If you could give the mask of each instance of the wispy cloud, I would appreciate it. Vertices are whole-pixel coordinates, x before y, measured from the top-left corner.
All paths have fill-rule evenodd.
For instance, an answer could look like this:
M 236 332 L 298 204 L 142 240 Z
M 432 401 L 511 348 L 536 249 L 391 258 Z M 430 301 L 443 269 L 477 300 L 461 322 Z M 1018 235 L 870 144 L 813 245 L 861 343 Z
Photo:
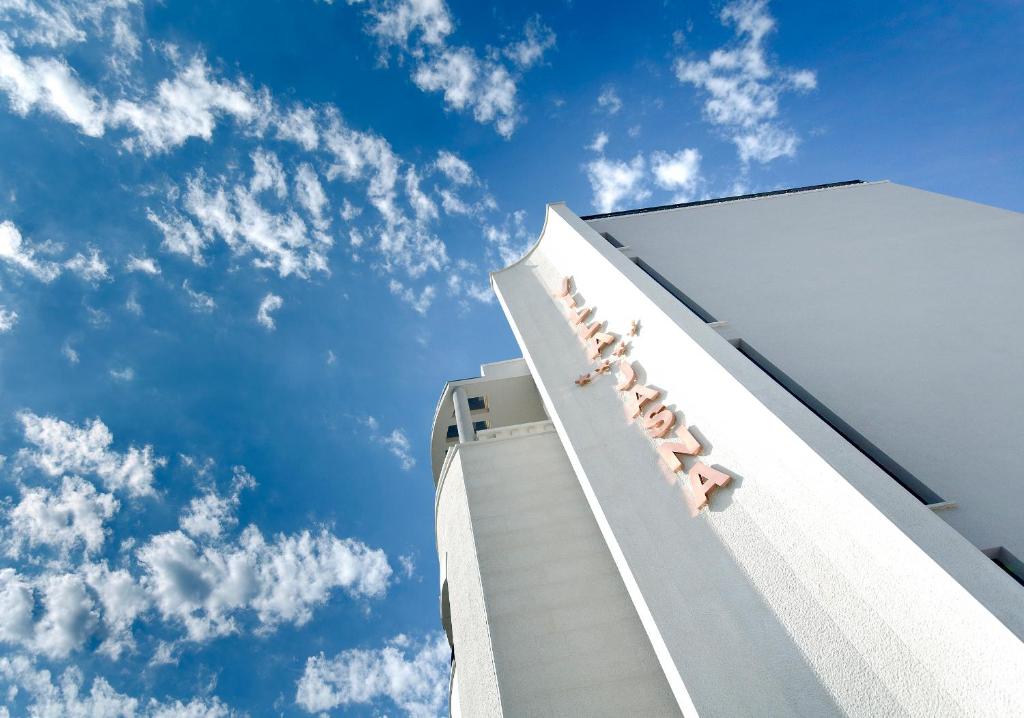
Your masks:
M 392 278 L 389 283 L 389 289 L 392 295 L 396 296 L 418 313 L 422 315 L 426 314 L 434 300 L 436 293 L 436 288 L 432 285 L 428 285 L 422 288 L 418 296 L 413 288 L 405 286 L 402 282 Z
M 492 125 L 501 136 L 510 137 L 523 119 L 518 90 L 521 74 L 541 61 L 545 53 L 555 46 L 555 33 L 536 16 L 526 23 L 521 38 L 501 48 L 487 48 L 481 52 L 469 46 L 448 44 L 456 24 L 444 0 L 376 0 L 368 4 L 366 32 L 379 41 L 383 63 L 394 48 L 405 60 L 415 64 L 412 73 L 413 82 L 424 91 L 442 93 L 446 107 L 453 110 L 470 112 L 477 122 Z
M 686 148 L 673 154 L 662 151 L 653 152 L 647 157 L 639 153 L 629 160 L 610 159 L 602 155 L 586 164 L 585 169 L 593 192 L 592 201 L 597 212 L 609 212 L 642 205 L 652 195 L 652 186 L 673 192 L 672 202 L 683 202 L 692 198 L 701 184 L 701 154 L 694 148 Z
M 616 114 L 622 109 L 623 103 L 614 86 L 605 86 L 602 90 L 597 99 L 597 106 L 612 115 Z
M 191 640 L 201 641 L 238 631 L 239 612 L 254 612 L 262 632 L 272 631 L 283 622 L 302 625 L 310 620 L 314 607 L 324 604 L 334 589 L 343 589 L 354 598 L 375 598 L 385 594 L 392 571 L 384 553 L 352 539 L 340 539 L 327 531 L 280 534 L 268 540 L 256 526 L 248 526 L 236 541 L 228 543 L 213 541 L 200 543 L 179 530 L 156 535 L 139 548 L 137 556 L 146 573 L 144 583 L 163 619 L 182 625 Z
M 12 695 L 20 690 L 29 698 L 27 703 L 31 715 L 80 716 L 136 716 L 140 718 L 166 718 L 170 716 L 193 716 L 207 718 L 233 718 L 240 715 L 217 697 L 194 697 L 185 702 L 178 700 L 143 699 L 116 691 L 103 676 L 95 676 L 87 690 L 82 672 L 76 667 L 68 667 L 55 683 L 50 671 L 36 667 L 30 660 L 22 656 L 0 657 L 0 678 L 11 687 Z
M 593 191 L 593 203 L 598 212 L 607 212 L 620 209 L 624 202 L 639 203 L 646 199 L 650 194 L 644 183 L 646 168 L 646 161 L 642 155 L 638 154 L 629 161 L 613 160 L 603 157 L 593 160 L 586 165 L 587 176 Z
M 16 324 L 19 316 L 16 311 L 7 309 L 5 306 L 0 305 L 0 334 L 6 333 L 12 330 Z
M 111 377 L 118 381 L 125 382 L 129 382 L 134 380 L 135 374 L 133 367 L 124 367 L 120 369 L 110 369 L 109 373 Z
M 142 447 L 130 446 L 126 452 L 119 452 L 111 449 L 114 438 L 107 426 L 97 417 L 78 427 L 52 416 L 40 416 L 28 411 L 17 414 L 26 440 L 36 448 L 22 449 L 18 454 L 19 460 L 32 464 L 51 476 L 57 477 L 67 473 L 97 476 L 109 489 L 124 491 L 133 497 L 153 494 L 154 471 L 166 463 L 165 459 L 154 456 L 153 447 L 148 444 Z
M 816 74 L 810 70 L 791 70 L 773 64 L 767 56 L 764 45 L 765 39 L 776 27 L 775 19 L 768 12 L 766 0 L 741 0 L 724 5 L 720 14 L 721 23 L 734 26 L 735 35 L 732 42 L 712 52 L 706 60 L 680 58 L 675 61 L 675 73 L 680 82 L 691 84 L 707 93 L 704 108 L 705 117 L 713 124 L 721 128 L 735 144 L 742 163 L 756 162 L 766 163 L 778 158 L 795 154 L 799 139 L 796 133 L 777 122 L 780 95 L 789 91 L 806 92 L 816 88 Z
M 126 272 L 137 272 L 153 276 L 161 274 L 161 271 L 159 266 L 155 259 L 147 257 L 136 257 L 129 254 L 129 258 L 125 265 Z
M 443 633 L 437 633 L 418 641 L 400 634 L 378 649 L 349 649 L 329 658 L 322 654 L 307 659 L 305 670 L 297 685 L 295 702 L 308 713 L 318 713 L 349 706 L 390 704 L 407 715 L 419 718 L 438 715 L 446 702 L 451 650 Z
M 269 293 L 261 300 L 257 314 L 257 321 L 269 331 L 273 331 L 276 327 L 275 321 L 272 313 L 283 307 L 283 300 L 280 296 Z
M 208 313 L 213 311 L 216 307 L 216 303 L 212 296 L 201 291 L 193 289 L 188 279 L 183 281 L 182 287 L 189 299 L 190 307 L 195 311 L 201 313 Z
M 374 416 L 368 416 L 360 422 L 368 428 L 371 441 L 383 446 L 398 459 L 402 469 L 407 471 L 413 468 L 416 462 L 411 452 L 411 444 L 403 429 L 399 428 L 392 429 L 389 433 L 382 432 L 379 422 Z
M 11 221 L 2 221 L 0 225 L 0 260 L 20 271 L 26 272 L 45 282 L 49 282 L 57 278 L 61 272 L 61 268 L 58 264 L 37 258 L 38 252 L 30 243 L 23 239 L 21 232 Z

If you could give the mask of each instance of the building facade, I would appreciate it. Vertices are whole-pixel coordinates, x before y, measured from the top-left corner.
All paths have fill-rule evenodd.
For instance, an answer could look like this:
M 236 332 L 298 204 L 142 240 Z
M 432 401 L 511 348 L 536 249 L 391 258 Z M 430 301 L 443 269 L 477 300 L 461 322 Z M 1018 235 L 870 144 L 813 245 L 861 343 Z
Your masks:
M 483 365 L 480 377 L 449 382 L 438 404 L 431 440 L 442 621 L 453 650 L 452 715 L 921 716 L 1024 715 L 1024 488 L 1020 434 L 1024 431 L 1024 216 L 886 182 L 855 182 L 580 218 L 562 204 L 549 205 L 540 239 L 521 261 L 492 275 L 492 285 L 522 351 L 522 359 Z

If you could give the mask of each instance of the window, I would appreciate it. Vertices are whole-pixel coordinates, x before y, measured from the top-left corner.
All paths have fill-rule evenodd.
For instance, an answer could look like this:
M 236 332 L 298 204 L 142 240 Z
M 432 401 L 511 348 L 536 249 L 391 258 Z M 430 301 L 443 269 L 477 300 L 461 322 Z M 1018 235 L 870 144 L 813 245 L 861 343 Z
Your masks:
M 448 427 L 446 435 L 446 441 L 452 441 L 457 440 L 459 437 L 457 425 L 453 424 Z M 485 420 L 480 420 L 473 423 L 474 431 L 478 432 L 489 428 L 489 423 Z
M 1011 553 L 1003 547 L 997 547 L 990 549 L 986 549 L 982 552 L 987 556 L 998 566 L 1008 574 L 1016 581 L 1024 586 L 1024 564 Z
M 485 396 L 474 396 L 472 397 L 468 397 L 467 401 L 470 412 L 483 411 L 488 410 L 486 398 Z M 451 416 L 455 416 L 454 407 Z

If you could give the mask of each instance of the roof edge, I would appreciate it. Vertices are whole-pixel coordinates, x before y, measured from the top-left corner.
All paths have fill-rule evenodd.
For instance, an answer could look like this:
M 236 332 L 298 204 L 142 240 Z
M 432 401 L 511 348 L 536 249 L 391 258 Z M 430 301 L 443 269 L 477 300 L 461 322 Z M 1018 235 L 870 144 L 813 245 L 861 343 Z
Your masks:
M 844 181 L 829 183 L 740 195 L 659 206 L 626 210 L 582 216 L 579 218 L 586 221 L 647 213 L 651 212 L 683 208 L 715 204 L 734 201 L 767 197 L 803 192 L 842 187 L 867 183 L 863 180 L 856 179 Z

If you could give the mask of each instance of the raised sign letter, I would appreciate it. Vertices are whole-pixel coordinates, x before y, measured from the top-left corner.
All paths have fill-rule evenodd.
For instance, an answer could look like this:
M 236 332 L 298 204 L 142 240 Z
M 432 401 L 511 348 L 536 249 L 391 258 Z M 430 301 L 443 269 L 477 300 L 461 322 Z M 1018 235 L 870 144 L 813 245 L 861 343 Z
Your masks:
M 615 387 L 620 391 L 626 391 L 632 386 L 635 381 L 636 377 L 635 371 L 627 360 L 624 359 L 619 362 L 619 368 L 623 375 L 623 379 Z
M 718 487 L 727 485 L 731 481 L 731 477 L 698 461 L 694 465 L 688 473 L 688 480 L 689 488 L 692 493 L 692 508 L 697 511 L 708 503 L 708 495 Z
M 686 428 L 679 427 L 675 440 L 661 443 L 657 448 L 661 457 L 672 471 L 681 471 L 683 467 L 678 455 L 697 455 L 701 449 L 701 445 Z
M 591 307 L 584 307 L 577 310 L 570 308 L 570 323 L 575 326 L 577 326 L 587 318 L 591 311 Z
M 641 413 L 643 406 L 646 402 L 656 400 L 660 395 L 660 391 L 648 387 L 644 385 L 637 385 L 632 390 L 633 399 L 628 405 L 628 412 L 631 418 L 635 418 Z
M 660 403 L 644 412 L 644 424 L 645 428 L 652 437 L 659 438 L 665 436 L 675 423 L 675 414 Z
M 601 322 L 594 322 L 588 326 L 584 323 L 580 323 L 577 327 L 577 333 L 582 341 L 587 342 L 593 335 L 597 333 L 600 327 Z
M 589 341 L 588 358 L 592 360 L 596 359 L 601 353 L 605 347 L 609 345 L 615 341 L 615 337 L 607 333 L 598 333 Z
M 563 277 L 560 283 L 560 290 L 558 295 L 563 297 L 569 295 L 571 286 L 571 276 Z

